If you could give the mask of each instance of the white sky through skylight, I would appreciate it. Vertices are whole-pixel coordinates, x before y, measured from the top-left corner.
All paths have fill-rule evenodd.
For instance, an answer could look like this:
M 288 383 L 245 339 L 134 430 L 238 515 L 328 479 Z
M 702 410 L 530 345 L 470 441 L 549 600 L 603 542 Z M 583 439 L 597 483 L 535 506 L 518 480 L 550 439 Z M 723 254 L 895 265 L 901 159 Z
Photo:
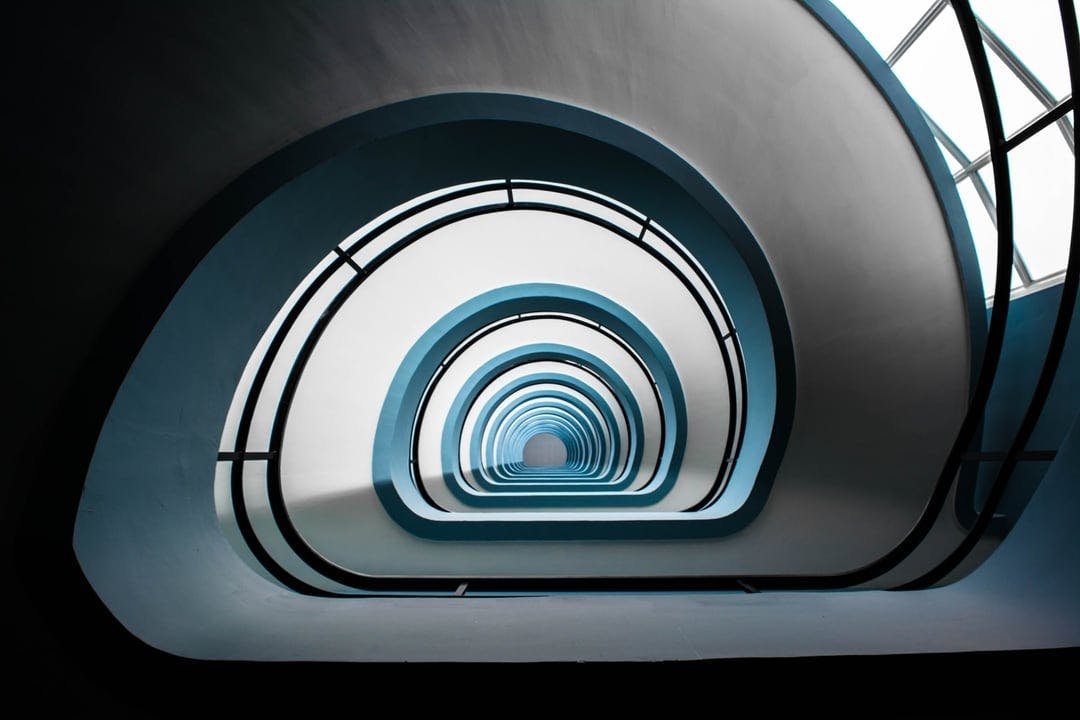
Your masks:
M 992 296 L 996 247 L 993 170 L 989 163 L 972 172 L 960 173 L 965 165 L 987 154 L 989 143 L 975 79 L 957 21 L 950 4 L 933 0 L 833 0 L 884 59 L 889 59 L 894 72 L 920 107 L 952 145 L 935 132 L 950 170 L 957 175 L 959 193 L 969 221 L 981 267 L 985 292 Z M 1007 136 L 1013 135 L 1070 95 L 1070 85 L 1061 20 L 1056 0 L 972 0 L 972 8 L 983 26 L 983 35 Z M 1072 111 L 1065 116 L 1066 123 L 1053 123 L 1009 153 L 1010 177 L 1012 182 L 1016 253 L 1013 278 L 1013 290 L 1035 290 L 1060 280 L 1067 262 L 1073 191 L 1073 150 L 1065 135 L 1072 135 Z M 898 53 L 902 41 L 932 9 L 938 12 L 910 46 Z M 968 161 L 953 156 L 958 152 Z

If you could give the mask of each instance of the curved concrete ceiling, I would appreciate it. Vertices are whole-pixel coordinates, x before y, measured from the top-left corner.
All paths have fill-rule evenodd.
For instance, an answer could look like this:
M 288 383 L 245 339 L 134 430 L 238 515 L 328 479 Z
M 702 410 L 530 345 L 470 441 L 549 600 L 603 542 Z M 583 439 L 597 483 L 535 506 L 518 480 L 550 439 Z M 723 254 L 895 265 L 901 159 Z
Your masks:
M 128 8 L 126 20 L 144 32 L 103 41 L 88 60 L 85 102 L 102 113 L 84 112 L 74 163 L 55 168 L 57 179 L 87 191 L 59 210 L 62 221 L 104 241 L 86 244 L 98 281 L 69 289 L 85 320 L 67 334 L 51 364 L 62 378 L 86 354 L 107 314 L 153 256 L 164 254 L 176 229 L 234 178 L 273 152 L 336 121 L 396 101 L 446 92 L 499 91 L 560 101 L 612 117 L 659 140 L 693 165 L 731 202 L 762 245 L 783 295 L 796 353 L 799 391 L 791 440 L 770 501 L 757 523 L 709 548 L 709 559 L 727 570 L 823 572 L 847 569 L 881 555 L 911 525 L 935 480 L 966 404 L 970 359 L 968 310 L 948 228 L 921 160 L 893 111 L 841 45 L 800 4 L 780 1 L 667 4 L 646 2 L 574 3 L 295 4 L 286 8 Z M 635 657 L 747 654 L 747 645 L 713 632 L 705 610 L 694 621 L 714 643 L 654 646 L 666 612 L 686 613 L 696 600 L 630 600 L 601 608 L 589 599 L 522 598 L 503 605 L 373 600 L 362 614 L 280 591 L 228 557 L 215 555 L 213 569 L 229 579 L 209 596 L 195 597 L 176 579 L 131 595 L 134 568 L 145 567 L 154 552 L 143 542 L 154 523 L 148 518 L 115 529 L 78 553 L 96 588 L 127 628 L 155 646 L 190 657 L 272 657 L 278 652 L 259 630 L 274 621 L 291 656 L 316 659 Z M 603 633 L 581 634 L 584 617 L 638 608 L 645 631 L 605 650 Z M 550 618 L 541 643 L 514 620 L 538 612 Z M 889 643 L 880 636 L 860 645 L 853 630 L 836 651 L 874 651 Z M 470 632 L 470 617 L 500 613 L 495 635 Z M 155 620 L 160 609 L 191 603 L 167 628 Z M 507 631 L 533 652 L 512 651 L 495 636 Z M 415 632 L 396 646 L 378 640 L 412 625 Z M 768 654 L 800 654 L 799 645 L 777 641 Z M 955 530 L 945 522 L 931 543 L 949 544 Z M 89 490 L 91 514 L 111 502 Z M 942 647 L 972 648 L 963 638 Z M 767 614 L 749 623 L 763 630 Z

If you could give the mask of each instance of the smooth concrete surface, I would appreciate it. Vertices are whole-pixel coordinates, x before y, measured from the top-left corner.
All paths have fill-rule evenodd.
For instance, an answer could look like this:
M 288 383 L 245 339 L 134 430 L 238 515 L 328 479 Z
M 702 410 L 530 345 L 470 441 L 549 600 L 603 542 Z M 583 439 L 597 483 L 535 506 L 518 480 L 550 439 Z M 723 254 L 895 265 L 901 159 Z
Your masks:
M 965 405 L 968 380 L 967 327 L 957 267 L 938 205 L 921 163 L 894 114 L 844 48 L 799 3 L 776 2 L 689 3 L 669 7 L 654 3 L 494 3 L 372 4 L 322 6 L 310 12 L 266 10 L 264 23 L 245 21 L 246 33 L 256 33 L 298 23 L 309 32 L 276 38 L 282 58 L 318 58 L 319 97 L 311 98 L 310 63 L 274 79 L 276 96 L 289 95 L 288 109 L 273 106 L 263 122 L 304 111 L 304 128 L 403 98 L 466 89 L 523 93 L 590 108 L 647 132 L 696 166 L 739 211 L 763 246 L 782 289 L 794 337 L 799 385 L 794 432 L 773 495 L 761 519 L 739 537 L 745 548 L 725 550 L 739 571 L 835 571 L 857 566 L 890 548 L 922 508 Z M 177 17 L 161 60 L 166 65 L 217 54 L 221 65 L 274 74 L 261 57 L 257 65 L 231 33 L 202 35 L 206 28 L 238 22 L 226 9 L 217 17 Z M 777 539 L 776 527 L 784 528 L 781 544 L 769 556 L 749 550 Z M 209 108 L 224 124 L 237 108 L 226 102 Z M 200 53 L 193 56 L 179 38 L 200 37 Z M 172 180 L 181 183 L 199 171 L 194 167 Z M 158 427 L 147 433 L 176 432 L 176 427 Z
M 1061 559 L 1073 556 L 1080 534 L 1075 518 L 1080 511 L 1080 426 L 1077 422 L 1014 531 L 980 568 L 954 585 L 920 592 L 869 591 L 742 594 L 501 598 L 380 598 L 349 600 L 303 598 L 265 585 L 262 591 L 233 587 L 228 606 L 213 600 L 195 608 L 179 604 L 209 600 L 196 595 L 176 600 L 176 618 L 198 616 L 200 623 L 163 623 L 130 629 L 159 648 L 190 657 L 291 660 L 526 661 L 553 660 L 636 660 L 935 652 L 1061 647 L 1080 645 L 1080 565 Z
M 964 395 L 939 400 L 950 407 L 927 413 L 926 402 L 938 402 L 938 388 L 963 386 L 967 348 L 954 346 L 961 330 L 954 262 L 928 186 L 911 180 L 924 174 L 898 123 L 839 45 L 796 2 L 761 2 L 356 3 L 225 6 L 206 4 L 125 7 L 138 37 L 104 35 L 86 66 L 96 92 L 86 103 L 102 109 L 79 126 L 93 152 L 82 164 L 54 168 L 61 183 L 87 185 L 86 195 L 60 212 L 79 212 L 87 224 L 112 230 L 68 262 L 117 275 L 117 282 L 71 287 L 72 302 L 103 307 L 178 226 L 229 181 L 270 153 L 336 120 L 392 101 L 434 93 L 475 89 L 529 94 L 594 109 L 654 135 L 701 170 L 736 207 L 765 246 L 787 296 L 814 295 L 815 303 L 788 303 L 800 350 L 800 372 L 823 379 L 800 398 L 800 424 L 808 434 L 791 447 L 820 466 L 820 482 L 847 488 L 846 470 L 824 459 L 843 441 L 845 452 L 880 457 L 884 473 L 902 464 L 921 474 L 909 452 L 866 445 L 859 434 L 876 413 L 862 403 L 867 396 L 935 424 L 900 424 L 936 463 L 944 451 L 938 430 L 955 425 Z M 864 364 L 870 338 L 848 338 L 843 329 L 856 322 L 875 325 L 878 341 L 922 351 L 896 354 L 893 364 L 876 371 Z M 904 479 L 888 478 L 899 502 L 917 505 L 923 493 Z M 89 338 L 101 321 L 89 318 L 70 332 Z M 77 363 L 76 349 L 46 363 Z M 912 248 L 913 238 L 928 238 L 926 247 Z M 827 413 L 830 423 L 817 424 L 818 413 Z M 913 320 L 933 316 L 932 327 Z M 935 390 L 919 390 L 924 377 Z M 894 295 L 894 283 L 910 290 Z
M 225 155 L 187 148 L 164 163 L 190 172 L 161 175 L 174 202 L 193 177 L 212 188 L 283 144 L 337 119 L 396 100 L 455 90 L 499 90 L 556 99 L 612 116 L 659 139 L 699 169 L 738 210 L 762 244 L 783 292 L 795 341 L 799 394 L 791 444 L 763 519 L 738 536 L 742 553 L 720 544 L 733 568 L 803 572 L 844 570 L 877 556 L 894 543 L 920 510 L 946 452 L 967 396 L 967 326 L 957 266 L 939 208 L 922 166 L 895 116 L 846 51 L 798 3 L 776 1 L 720 3 L 466 3 L 297 6 L 244 18 L 245 34 L 206 31 L 240 22 L 227 7 L 149 24 L 168 29 L 159 62 L 200 88 L 204 58 L 219 59 L 204 110 L 213 125 L 248 128 Z M 905 651 L 1007 646 L 985 631 L 1002 616 L 976 603 L 955 633 L 895 633 L 917 617 L 956 611 L 942 590 L 913 596 L 868 592 L 809 595 L 317 600 L 295 596 L 260 578 L 231 551 L 212 521 L 212 467 L 197 461 L 220 426 L 184 433 L 182 407 L 169 424 L 123 426 L 132 448 L 160 447 L 163 460 L 180 468 L 165 487 L 155 487 L 152 468 L 145 468 L 140 494 L 125 494 L 120 487 L 88 483 L 75 546 L 83 569 L 119 620 L 143 640 L 170 652 L 193 657 L 345 659 L 580 659 Z M 1054 646 L 1073 633 L 1061 616 L 1010 638 L 1016 647 Z M 283 73 L 246 43 L 272 34 L 287 68 Z M 267 85 L 251 99 L 224 91 L 249 71 Z M 751 548 L 770 545 L 773 567 L 761 567 Z M 195 519 L 189 526 L 160 520 L 181 510 Z M 843 616 L 851 633 L 825 621 Z M 132 403 L 158 403 L 134 392 Z M 213 378 L 228 393 L 230 378 Z
M 922 170 L 900 132 L 887 138 L 871 129 L 896 125 L 896 119 L 877 99 L 839 46 L 820 54 L 829 34 L 792 2 L 555 2 L 538 3 L 111 3 L 101 7 L 71 8 L 51 19 L 51 31 L 31 34 L 41 46 L 25 88 L 28 100 L 14 116 L 22 139 L 11 148 L 52 200 L 31 205 L 36 236 L 53 240 L 13 248 L 26 267 L 48 267 L 51 281 L 22 287 L 17 301 L 35 312 L 12 314 L 13 329 L 32 351 L 11 356 L 16 377 L 50 377 L 50 382 L 17 384 L 11 391 L 21 419 L 13 443 L 33 445 L 77 373 L 121 299 L 155 257 L 168 259 L 167 241 L 196 210 L 247 169 L 286 145 L 344 117 L 402 98 L 473 89 L 522 93 L 581 105 L 622 120 L 668 144 L 718 184 L 762 240 L 789 293 L 807 284 L 819 298 L 793 315 L 806 354 L 814 346 L 829 351 L 801 358 L 804 369 L 836 379 L 867 374 L 858 343 L 848 343 L 841 330 L 861 316 L 902 347 L 900 320 L 860 295 L 896 275 L 916 290 L 894 303 L 912 302 L 912 316 L 955 306 L 951 253 L 944 241 L 917 253 L 905 245 L 912 237 L 945 237 L 936 213 L 911 211 L 910 203 L 930 207 L 928 188 L 903 186 Z M 823 387 L 801 399 L 801 407 L 832 408 L 837 432 L 814 431 L 792 450 L 810 454 L 865 426 L 869 411 L 846 414 L 844 404 L 883 390 L 868 376 L 864 387 Z M 937 388 L 964 384 L 965 349 L 938 341 L 961 336 L 951 314 L 913 346 L 932 349 L 894 363 L 915 376 L 944 372 Z M 800 271 L 820 251 L 818 243 L 853 251 L 825 275 Z M 822 176 L 821 155 L 846 162 L 854 156 L 874 159 L 856 173 L 832 179 Z M 881 400 L 921 403 L 899 376 Z M 823 483 L 847 488 L 842 469 L 817 458 Z M 875 194 L 872 214 L 851 201 L 852 187 Z M 892 248 L 887 262 L 872 262 L 859 251 L 869 245 Z M 898 501 L 917 504 L 922 492 L 898 482 Z M 948 424 L 959 414 L 960 394 L 949 412 L 927 415 Z M 820 223 L 829 216 L 843 220 L 841 233 L 826 233 Z M 922 440 L 939 437 L 928 427 L 914 432 Z M 897 451 L 884 465 L 913 459 Z M 937 458 L 944 448 L 930 444 L 925 452 Z M 878 450 L 853 441 L 851 452 Z

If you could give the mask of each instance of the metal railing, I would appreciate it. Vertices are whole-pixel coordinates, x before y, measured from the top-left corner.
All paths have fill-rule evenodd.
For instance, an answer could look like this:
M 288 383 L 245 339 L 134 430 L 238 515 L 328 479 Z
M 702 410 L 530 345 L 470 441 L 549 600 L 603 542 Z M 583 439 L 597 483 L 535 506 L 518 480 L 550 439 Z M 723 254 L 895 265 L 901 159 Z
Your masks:
M 285 538 L 301 558 L 331 579 L 370 592 L 391 594 L 419 592 L 458 595 L 468 592 L 509 593 L 613 591 L 792 590 L 827 590 L 853 587 L 868 583 L 899 567 L 922 544 L 941 515 L 963 461 L 970 459 L 1002 461 L 986 500 L 962 541 L 947 556 L 914 579 L 903 583 L 895 589 L 922 589 L 940 581 L 960 565 L 984 535 L 1019 461 L 1043 458 L 1026 447 L 1044 407 L 1059 366 L 1075 305 L 1080 275 L 1080 224 L 1077 217 L 1077 191 L 1080 181 L 1073 151 L 1075 184 L 1070 249 L 1057 316 L 1034 392 L 1008 449 L 1001 453 L 973 450 L 999 368 L 1006 334 L 1013 265 L 1026 286 L 1033 281 L 1015 247 L 1009 153 L 1053 123 L 1067 136 L 1069 150 L 1075 149 L 1075 126 L 1064 116 L 1072 108 L 1080 78 L 1080 50 L 1073 1 L 1059 0 L 1072 89 L 1068 98 L 1057 102 L 989 28 L 976 17 L 967 0 L 953 0 L 953 4 L 976 79 L 989 138 L 989 152 L 972 160 L 928 117 L 929 128 L 962 168 L 953 178 L 958 182 L 971 177 L 986 209 L 996 224 L 997 242 L 993 303 L 982 361 L 965 416 L 922 513 L 906 535 L 888 553 L 854 570 L 825 575 L 752 575 L 604 577 L 502 577 L 405 578 L 367 577 L 329 565 L 290 529 L 280 493 L 271 492 L 271 505 Z M 1046 111 L 1025 128 L 1007 138 L 987 54 L 987 46 L 1041 99 Z M 240 529 L 256 556 L 279 581 L 302 593 L 333 595 L 296 579 L 261 550 L 253 529 L 242 521 L 242 462 L 234 462 L 233 493 Z M 895 64 L 946 6 L 944 0 L 936 1 L 886 60 Z M 990 163 L 993 168 L 996 197 L 992 196 L 976 172 Z M 237 454 L 222 459 L 244 459 L 243 432 L 239 432 Z M 374 268 L 357 266 L 357 285 Z M 277 453 L 274 446 L 262 458 L 274 466 Z M 337 267 L 352 262 L 349 253 L 341 252 Z

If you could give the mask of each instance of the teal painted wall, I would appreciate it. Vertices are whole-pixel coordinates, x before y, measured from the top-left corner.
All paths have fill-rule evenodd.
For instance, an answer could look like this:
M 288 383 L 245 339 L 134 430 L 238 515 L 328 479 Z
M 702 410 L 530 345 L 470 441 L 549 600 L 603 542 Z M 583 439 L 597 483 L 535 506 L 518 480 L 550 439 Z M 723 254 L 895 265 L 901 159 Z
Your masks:
M 1006 451 L 1025 412 L 1043 363 L 1046 349 L 1058 310 L 1062 288 L 1061 284 L 1011 301 L 1005 342 L 998 375 L 987 407 L 981 449 L 985 451 Z M 1080 309 L 1074 307 L 1071 329 L 1054 385 L 1027 449 L 1032 450 L 1058 450 L 1080 409 Z M 1005 519 L 997 524 L 999 531 L 1009 529 L 1023 510 L 1050 465 L 1048 461 L 1026 461 L 1019 464 L 1010 481 L 998 511 Z M 958 515 L 965 520 L 972 516 L 975 508 L 980 507 L 1001 462 L 981 462 L 976 477 L 968 477 L 962 486 L 966 491 L 958 494 Z

